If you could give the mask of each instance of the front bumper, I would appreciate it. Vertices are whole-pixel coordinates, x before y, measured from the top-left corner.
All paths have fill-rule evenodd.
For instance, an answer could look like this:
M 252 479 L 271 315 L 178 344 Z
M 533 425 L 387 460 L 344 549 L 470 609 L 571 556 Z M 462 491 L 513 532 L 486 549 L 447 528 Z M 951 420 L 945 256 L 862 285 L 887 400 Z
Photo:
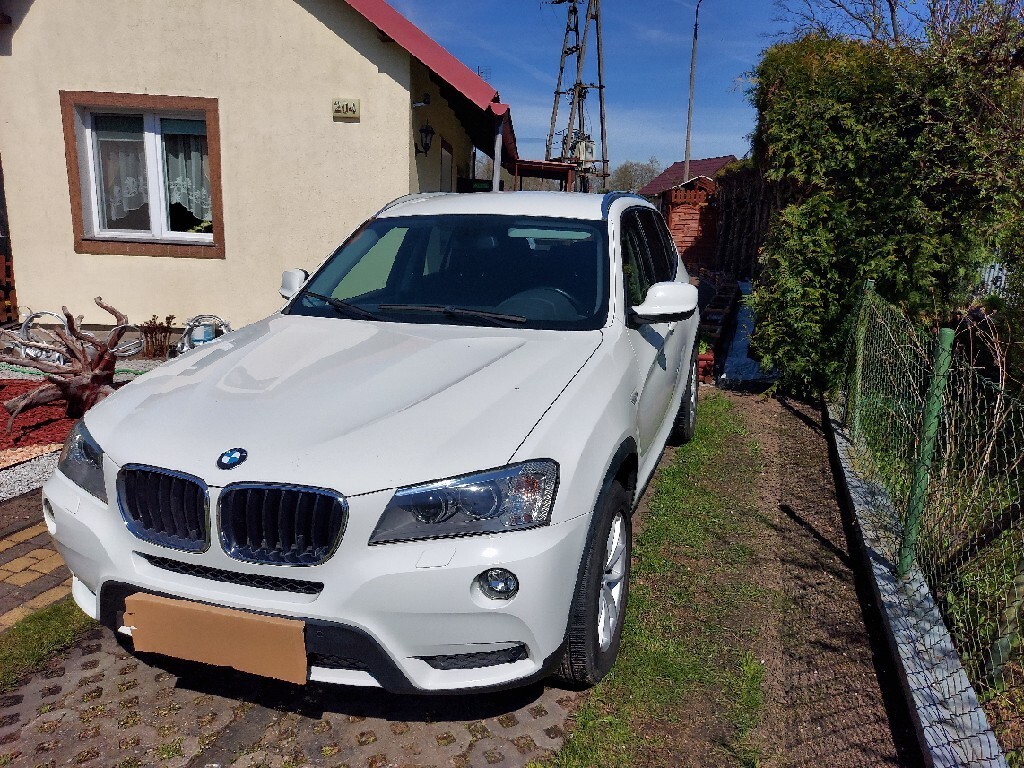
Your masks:
M 337 552 L 323 565 L 307 567 L 260 565 L 230 559 L 221 548 L 215 530 L 209 550 L 199 554 L 179 552 L 140 540 L 129 531 L 116 507 L 116 490 L 108 480 L 109 505 L 88 495 L 57 471 L 43 488 L 45 518 L 57 545 L 74 577 L 73 598 L 86 613 L 119 631 L 125 595 L 142 591 L 236 609 L 305 620 L 310 679 L 347 684 L 380 686 L 395 692 L 434 692 L 509 686 L 541 677 L 559 660 L 590 517 L 583 514 L 558 525 L 497 535 L 368 546 L 369 536 L 391 494 L 387 492 L 349 498 L 349 524 Z M 476 585 L 476 576 L 494 565 L 506 568 L 519 576 L 520 592 L 509 601 L 486 599 Z M 217 489 L 211 488 L 211 503 L 215 509 Z M 113 465 L 106 477 L 117 475 Z

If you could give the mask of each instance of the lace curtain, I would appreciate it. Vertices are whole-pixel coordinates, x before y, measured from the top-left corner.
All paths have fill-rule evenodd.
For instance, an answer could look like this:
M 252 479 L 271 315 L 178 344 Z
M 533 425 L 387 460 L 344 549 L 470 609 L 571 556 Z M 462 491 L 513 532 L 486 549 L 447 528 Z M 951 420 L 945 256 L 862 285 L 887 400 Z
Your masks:
M 103 206 L 108 222 L 116 222 L 149 202 L 147 176 L 144 145 L 142 141 L 104 140 L 101 135 L 99 143 L 100 162 L 103 176 Z
M 213 221 L 209 163 L 206 136 L 195 133 L 168 133 L 166 123 L 172 122 L 165 119 L 164 140 L 168 205 L 178 203 L 190 211 L 199 221 Z M 172 121 L 176 123 L 194 122 L 199 123 L 205 133 L 205 126 L 199 121 Z

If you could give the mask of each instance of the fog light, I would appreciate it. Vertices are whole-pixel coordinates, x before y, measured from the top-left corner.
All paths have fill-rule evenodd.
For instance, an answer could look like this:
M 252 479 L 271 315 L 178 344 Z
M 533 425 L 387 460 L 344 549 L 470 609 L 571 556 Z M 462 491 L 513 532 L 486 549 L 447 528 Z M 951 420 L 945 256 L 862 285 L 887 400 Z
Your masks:
M 490 599 L 501 600 L 508 600 L 515 596 L 519 589 L 519 583 L 517 577 L 509 571 L 501 568 L 494 568 L 481 573 L 476 580 L 483 594 Z

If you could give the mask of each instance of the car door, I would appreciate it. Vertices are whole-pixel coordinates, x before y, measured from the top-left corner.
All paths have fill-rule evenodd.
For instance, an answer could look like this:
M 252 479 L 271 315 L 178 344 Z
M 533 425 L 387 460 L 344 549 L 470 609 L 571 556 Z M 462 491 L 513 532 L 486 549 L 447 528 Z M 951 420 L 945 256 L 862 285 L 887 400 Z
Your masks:
M 637 394 L 637 415 L 641 454 L 646 454 L 654 443 L 668 415 L 680 364 L 677 339 L 674 340 L 676 323 L 639 324 L 629 320 L 627 310 L 627 333 L 638 369 L 640 390 Z M 647 237 L 637 209 L 630 209 L 623 213 L 620 229 L 623 277 L 628 310 L 644 301 L 648 289 L 658 278 L 652 259 Z
M 669 232 L 660 213 L 650 208 L 638 209 L 637 214 L 645 234 L 654 272 L 655 282 L 683 281 L 687 282 L 689 278 L 682 266 Z M 669 370 L 674 371 L 673 388 L 685 387 L 692 352 L 696 338 L 698 321 L 696 312 L 688 317 L 671 324 L 671 332 L 666 342 L 664 350 L 669 363 Z M 666 418 L 673 418 L 675 414 L 670 412 Z

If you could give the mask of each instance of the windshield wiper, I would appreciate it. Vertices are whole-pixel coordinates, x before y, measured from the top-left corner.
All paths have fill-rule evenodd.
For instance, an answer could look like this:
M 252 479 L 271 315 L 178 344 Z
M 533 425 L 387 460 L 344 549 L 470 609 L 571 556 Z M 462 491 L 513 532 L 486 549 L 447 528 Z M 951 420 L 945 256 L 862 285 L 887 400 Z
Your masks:
M 490 321 L 493 325 L 501 327 L 509 327 L 525 323 L 528 319 L 524 316 L 492 312 L 484 310 L 452 306 L 417 304 L 382 304 L 378 306 L 378 311 L 391 312 L 415 312 L 441 314 L 446 316 Z
M 375 320 L 380 320 L 377 315 L 363 308 L 333 297 L 306 290 L 300 295 L 309 296 L 323 301 L 339 313 L 344 316 L 351 318 L 357 318 Z

